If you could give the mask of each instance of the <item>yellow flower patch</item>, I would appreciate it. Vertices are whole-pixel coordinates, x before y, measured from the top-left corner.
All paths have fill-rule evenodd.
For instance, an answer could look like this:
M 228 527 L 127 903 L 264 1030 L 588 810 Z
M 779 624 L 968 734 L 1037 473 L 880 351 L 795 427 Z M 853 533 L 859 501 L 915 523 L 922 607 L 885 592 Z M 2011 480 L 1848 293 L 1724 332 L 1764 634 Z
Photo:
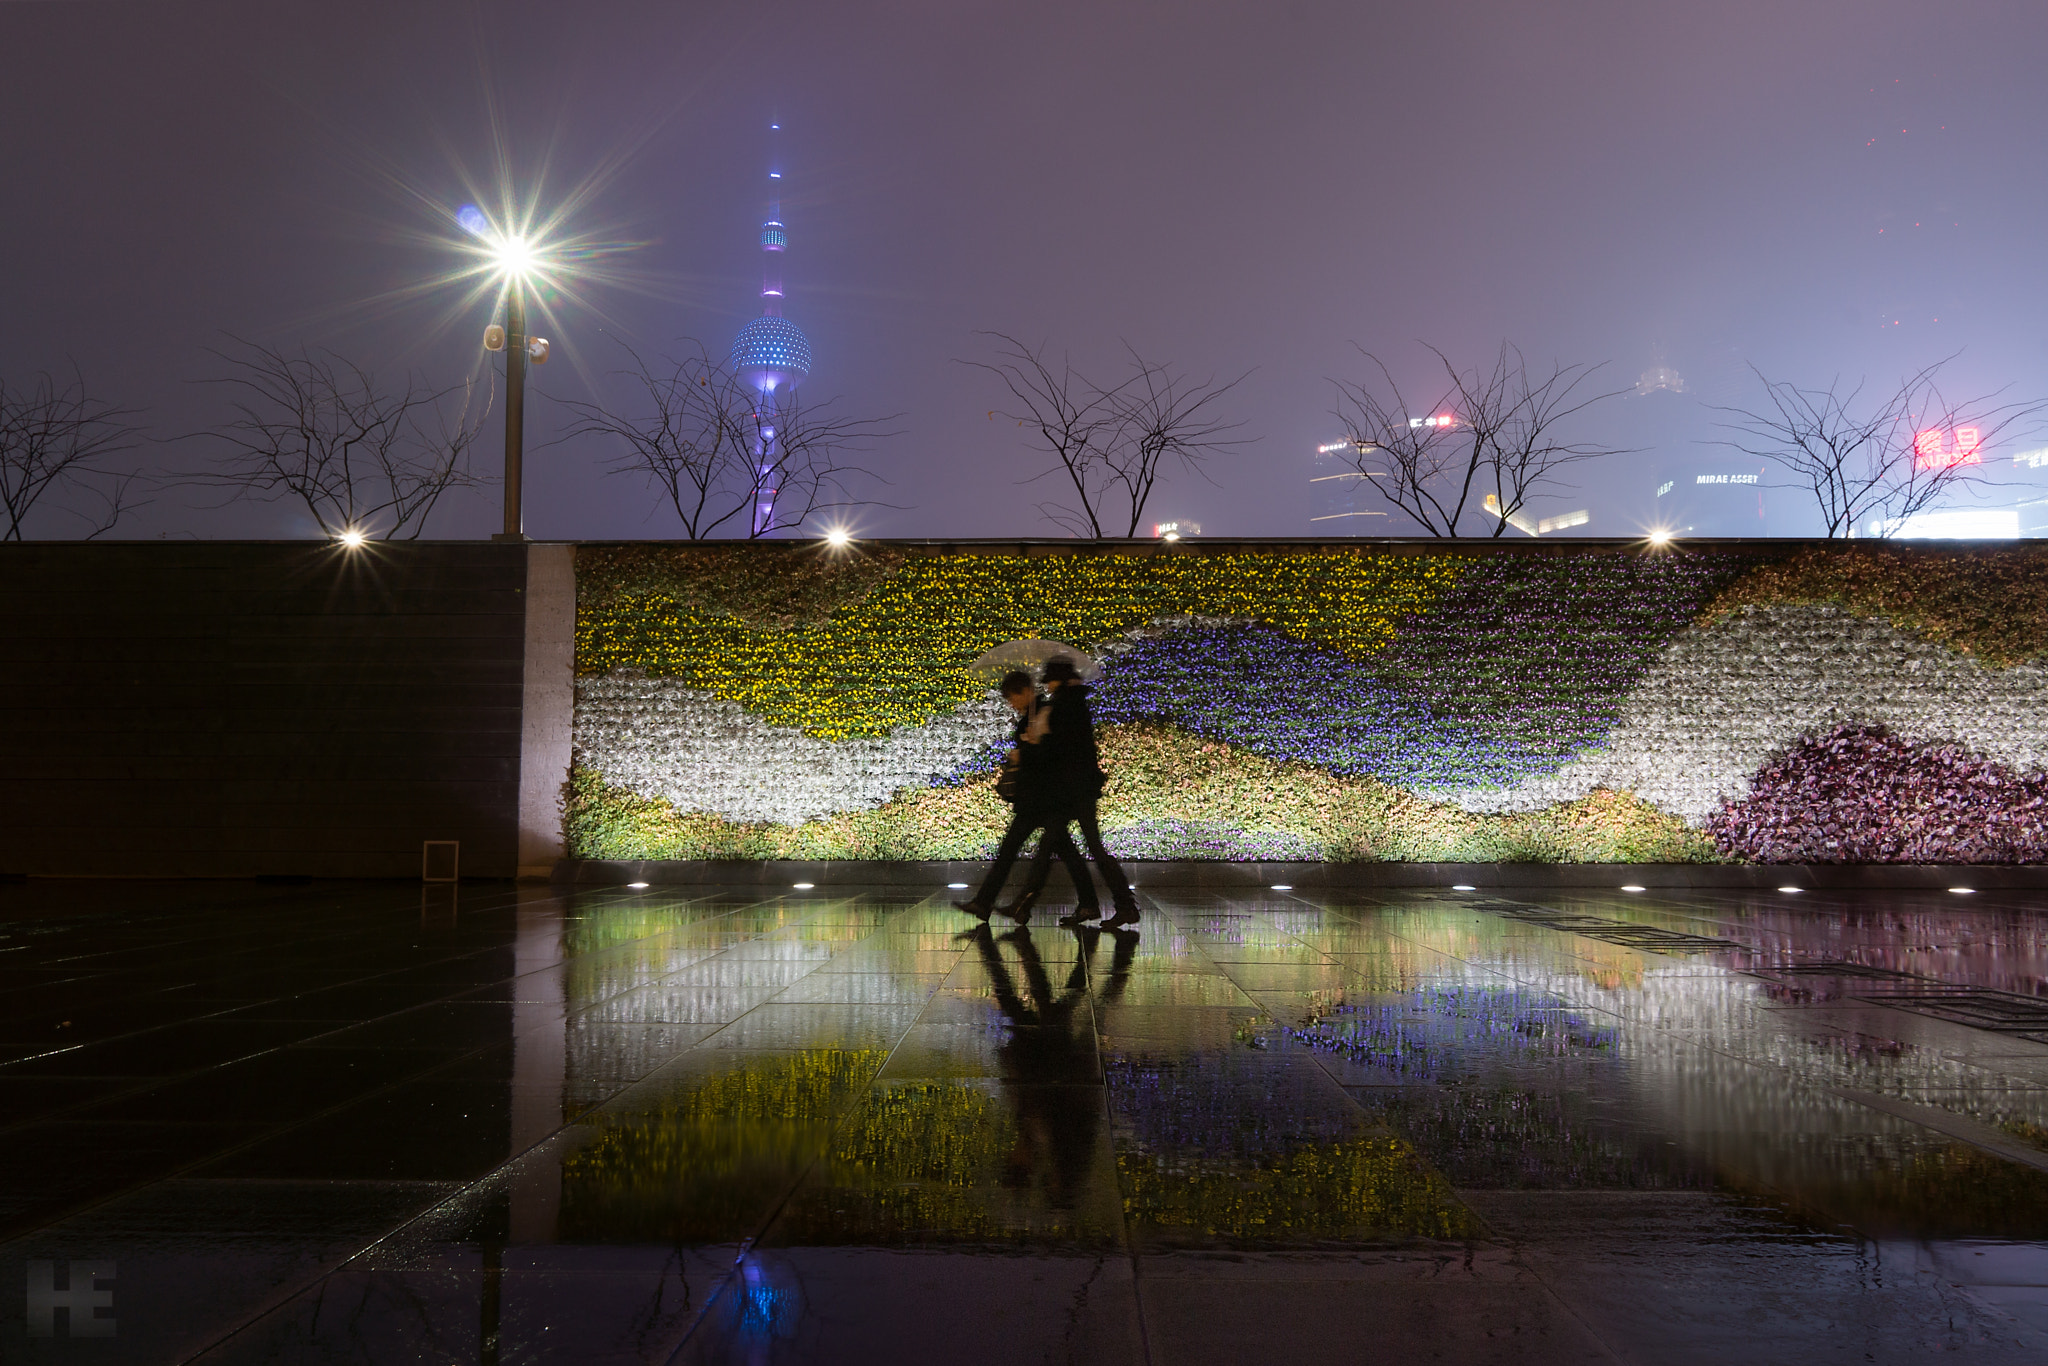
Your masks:
M 1460 556 L 1390 555 L 1340 550 L 1302 553 L 1008 556 L 911 556 L 823 618 L 778 629 L 711 606 L 724 598 L 701 591 L 696 579 L 719 571 L 719 551 L 693 548 L 675 558 L 669 586 L 645 564 L 579 604 L 576 668 L 585 675 L 629 668 L 682 679 L 768 719 L 828 740 L 877 735 L 950 712 L 987 690 L 964 667 L 993 646 L 1021 638 L 1057 639 L 1087 648 L 1164 615 L 1255 619 L 1295 636 L 1363 656 L 1389 643 L 1402 616 L 1427 610 L 1469 562 Z

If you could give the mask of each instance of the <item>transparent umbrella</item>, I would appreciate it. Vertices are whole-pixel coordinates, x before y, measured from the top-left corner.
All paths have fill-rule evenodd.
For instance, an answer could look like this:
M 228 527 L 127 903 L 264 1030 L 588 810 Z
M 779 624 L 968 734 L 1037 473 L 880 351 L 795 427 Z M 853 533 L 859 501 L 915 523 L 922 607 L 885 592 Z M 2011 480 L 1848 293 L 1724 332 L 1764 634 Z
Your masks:
M 1100 665 L 1092 656 L 1072 646 L 1057 641 L 1023 638 L 989 649 L 965 668 L 969 674 L 994 686 L 1009 670 L 1021 669 L 1036 673 L 1046 661 L 1058 655 L 1070 657 L 1083 680 L 1093 681 L 1100 673 Z

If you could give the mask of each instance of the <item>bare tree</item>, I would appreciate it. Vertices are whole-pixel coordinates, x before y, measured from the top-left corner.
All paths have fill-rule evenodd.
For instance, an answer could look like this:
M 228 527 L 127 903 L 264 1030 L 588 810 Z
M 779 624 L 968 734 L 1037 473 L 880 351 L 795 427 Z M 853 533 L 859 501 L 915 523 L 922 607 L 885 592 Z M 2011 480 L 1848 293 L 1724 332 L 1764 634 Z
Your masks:
M 1351 461 L 1375 495 L 1412 519 L 1430 536 L 1456 536 L 1484 472 L 1480 444 L 1468 426 L 1462 438 L 1454 426 L 1437 421 L 1448 409 L 1458 390 L 1454 383 L 1430 401 L 1420 421 L 1410 417 L 1414 409 L 1382 361 L 1366 352 L 1365 357 L 1379 371 L 1380 383 L 1335 381 L 1341 394 L 1339 413 L 1352 448 Z
M 1038 444 L 1055 462 L 1032 480 L 1064 474 L 1079 507 L 1050 503 L 1040 505 L 1041 514 L 1076 535 L 1100 540 L 1120 526 L 1122 537 L 1135 537 L 1150 499 L 1168 461 L 1198 473 L 1209 457 L 1246 443 L 1227 435 L 1244 424 L 1222 420 L 1215 407 L 1244 380 L 1195 382 L 1166 365 L 1150 363 L 1127 345 L 1132 373 L 1119 384 L 1100 386 L 1075 370 L 1064 354 L 1056 365 L 1047 359 L 1045 346 L 1034 349 L 1006 334 L 986 333 L 1000 344 L 997 362 L 963 362 L 998 376 L 1013 398 L 1014 408 L 990 411 L 1036 433 Z
M 1864 381 L 1846 389 L 1839 377 L 1824 389 L 1803 389 L 1789 382 L 1771 381 L 1752 365 L 1769 405 L 1757 411 L 1718 406 L 1730 419 L 1721 425 L 1732 435 L 1721 444 L 1776 464 L 1793 477 L 1787 486 L 1811 491 L 1829 538 L 1852 536 L 1860 525 L 1880 535 L 1957 489 L 1982 485 L 1982 451 L 2016 427 L 2031 426 L 2048 406 L 2046 402 L 1998 402 L 1998 392 L 1952 403 L 1941 391 L 1938 374 L 1951 356 L 1903 379 L 1895 389 L 1866 399 Z
M 78 373 L 62 384 L 49 373 L 39 374 L 28 388 L 11 388 L 0 378 L 0 536 L 0 540 L 22 540 L 29 516 L 49 497 L 51 507 L 83 520 L 89 528 L 85 540 L 106 533 L 135 505 L 130 496 L 140 473 L 120 466 L 113 458 L 137 445 L 138 431 L 127 423 L 133 412 L 90 397 Z M 69 502 L 82 496 L 98 506 L 84 513 Z
M 851 418 L 830 412 L 830 402 L 807 408 L 792 393 L 772 407 L 696 342 L 686 342 L 690 353 L 651 365 L 627 346 L 632 365 L 616 374 L 629 379 L 641 397 L 632 414 L 595 402 L 561 401 L 576 419 L 562 440 L 593 436 L 616 442 L 621 448 L 611 467 L 614 473 L 636 473 L 653 480 L 669 498 L 688 540 L 723 536 L 758 538 L 799 528 L 823 511 L 877 505 L 851 496 L 854 482 L 881 477 L 856 461 L 874 441 L 895 434 L 884 426 L 895 418 Z
M 1461 370 L 1441 351 L 1429 346 L 1446 376 L 1429 403 L 1417 412 L 1384 363 L 1370 353 L 1362 353 L 1379 375 L 1359 382 L 1336 381 L 1354 465 L 1376 495 L 1432 536 L 1458 537 L 1470 516 L 1488 516 L 1493 537 L 1503 535 L 1536 493 L 1564 483 L 1559 474 L 1573 464 L 1626 451 L 1566 436 L 1570 421 L 1592 406 L 1628 390 L 1597 391 L 1591 387 L 1601 365 L 1554 363 L 1547 372 L 1533 371 L 1520 351 L 1504 343 L 1489 368 Z
M 243 342 L 239 353 L 213 352 L 231 371 L 212 381 L 233 391 L 235 418 L 213 432 L 229 449 L 214 469 L 192 480 L 199 485 L 230 489 L 232 498 L 299 500 L 326 536 L 353 532 L 385 539 L 417 539 L 442 496 L 450 490 L 488 482 L 471 471 L 470 456 L 490 410 L 490 390 L 471 380 L 443 388 L 426 387 L 409 375 L 402 390 L 382 391 L 372 373 L 329 352 L 288 352 Z

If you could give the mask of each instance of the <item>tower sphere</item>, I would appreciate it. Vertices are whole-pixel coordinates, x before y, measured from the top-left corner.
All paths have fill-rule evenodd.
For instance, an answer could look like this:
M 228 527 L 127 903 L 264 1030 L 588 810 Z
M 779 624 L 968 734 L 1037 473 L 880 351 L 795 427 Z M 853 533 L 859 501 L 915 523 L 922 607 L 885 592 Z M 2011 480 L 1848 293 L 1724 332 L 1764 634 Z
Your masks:
M 797 326 L 781 316 L 764 316 L 750 321 L 738 334 L 730 356 L 731 369 L 750 387 L 763 394 L 771 394 L 782 388 L 793 388 L 809 375 L 812 357 L 808 340 Z

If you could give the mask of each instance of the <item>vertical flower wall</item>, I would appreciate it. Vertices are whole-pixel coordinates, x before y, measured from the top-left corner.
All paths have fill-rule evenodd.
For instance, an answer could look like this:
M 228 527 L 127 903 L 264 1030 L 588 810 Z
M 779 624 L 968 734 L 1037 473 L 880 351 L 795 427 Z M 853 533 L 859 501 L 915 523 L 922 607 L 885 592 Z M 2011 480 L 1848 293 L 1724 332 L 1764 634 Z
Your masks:
M 1110 779 L 1101 808 L 1112 847 L 1135 858 L 1618 861 L 1875 859 L 2033 861 L 2044 844 L 2031 822 L 2048 762 L 2048 558 L 2028 548 L 1957 552 L 1863 543 L 1664 552 L 1607 543 L 1472 546 L 1035 547 L 1024 553 L 955 553 L 909 545 L 588 546 L 578 549 L 576 759 L 565 811 L 571 853 L 588 858 L 972 858 L 987 853 L 1006 818 L 990 779 L 1008 713 L 969 663 L 1013 639 L 1062 639 L 1103 661 L 1092 703 Z M 1828 772 L 1892 774 L 1848 825 Z M 1972 813 L 1944 822 L 1926 814 L 1932 790 L 1947 811 Z

